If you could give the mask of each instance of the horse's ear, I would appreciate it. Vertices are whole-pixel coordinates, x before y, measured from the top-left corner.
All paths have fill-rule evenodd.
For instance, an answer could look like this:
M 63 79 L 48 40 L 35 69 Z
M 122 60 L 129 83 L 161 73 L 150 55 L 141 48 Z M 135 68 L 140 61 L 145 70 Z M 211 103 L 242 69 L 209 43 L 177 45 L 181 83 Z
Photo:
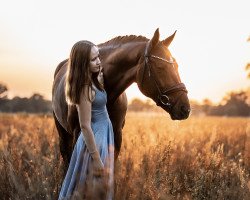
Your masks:
M 168 47 L 171 43 L 175 36 L 176 32 L 176 30 L 173 34 L 161 42 L 164 44 L 164 45 Z
M 159 41 L 160 34 L 159 33 L 159 28 L 157 28 L 155 32 L 153 37 L 152 38 L 149 43 L 148 50 L 149 53 L 151 50 Z

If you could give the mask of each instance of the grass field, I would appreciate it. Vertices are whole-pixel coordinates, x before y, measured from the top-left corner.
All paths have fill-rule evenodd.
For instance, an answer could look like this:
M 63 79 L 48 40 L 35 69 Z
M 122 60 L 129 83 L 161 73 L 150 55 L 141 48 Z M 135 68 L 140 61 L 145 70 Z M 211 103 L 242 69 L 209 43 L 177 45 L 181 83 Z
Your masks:
M 122 148 L 119 158 L 116 164 L 116 171 L 115 178 L 116 182 L 115 195 L 116 199 L 141 199 L 145 200 L 154 199 L 186 199 L 205 199 L 250 200 L 250 118 L 192 117 L 182 122 L 171 121 L 167 114 L 128 113 L 124 130 Z M 58 138 L 53 120 L 50 116 L 34 115 L 23 115 L 0 114 L 0 199 L 56 199 L 62 179 L 62 159 L 59 152 Z

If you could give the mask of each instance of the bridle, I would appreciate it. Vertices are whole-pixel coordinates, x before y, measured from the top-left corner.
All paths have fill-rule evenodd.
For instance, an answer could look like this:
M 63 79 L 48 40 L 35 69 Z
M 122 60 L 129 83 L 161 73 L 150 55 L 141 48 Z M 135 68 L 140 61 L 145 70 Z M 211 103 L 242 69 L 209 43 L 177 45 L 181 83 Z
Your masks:
M 173 65 L 175 62 L 171 60 L 171 61 L 164 58 L 159 57 L 154 55 L 150 55 L 148 51 L 149 42 L 148 42 L 145 49 L 144 58 L 145 61 L 143 66 L 142 77 L 140 83 L 140 84 L 142 88 L 144 78 L 145 70 L 146 69 L 148 69 L 148 75 L 150 79 L 152 77 L 154 83 L 158 91 L 158 95 L 156 99 L 154 99 L 158 107 L 159 106 L 165 106 L 169 108 L 167 109 L 171 109 L 174 106 L 176 102 L 175 103 L 171 103 L 170 100 L 169 95 L 175 92 L 182 91 L 186 93 L 188 92 L 184 84 L 185 83 L 177 83 L 177 84 L 170 87 L 166 88 L 162 91 L 153 73 L 149 60 L 150 57 L 153 58 L 161 60 L 170 64 Z

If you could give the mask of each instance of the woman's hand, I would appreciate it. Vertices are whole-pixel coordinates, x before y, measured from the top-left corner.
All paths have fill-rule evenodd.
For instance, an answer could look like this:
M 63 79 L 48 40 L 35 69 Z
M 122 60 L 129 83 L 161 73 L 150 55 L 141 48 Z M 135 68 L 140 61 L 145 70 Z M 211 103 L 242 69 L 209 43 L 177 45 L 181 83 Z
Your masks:
M 103 72 L 103 68 L 101 67 L 100 66 L 100 70 L 97 78 L 99 83 L 103 85 L 104 83 Z
M 97 177 L 100 177 L 104 175 L 104 166 L 103 162 L 102 162 L 100 157 L 99 152 L 96 151 L 96 152 L 92 154 L 93 162 L 93 175 Z

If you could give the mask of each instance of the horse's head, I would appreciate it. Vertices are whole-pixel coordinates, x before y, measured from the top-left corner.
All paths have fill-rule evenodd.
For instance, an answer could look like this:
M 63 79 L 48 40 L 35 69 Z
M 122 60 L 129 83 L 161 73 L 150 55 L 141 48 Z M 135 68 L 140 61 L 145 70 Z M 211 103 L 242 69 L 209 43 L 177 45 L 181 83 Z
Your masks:
M 168 48 L 174 37 L 175 33 L 169 37 L 162 41 L 159 41 L 159 29 L 157 29 L 154 34 L 153 38 L 146 44 L 145 52 L 139 67 L 137 74 L 137 83 L 139 88 L 143 94 L 149 97 L 154 100 L 156 104 L 168 112 L 173 120 L 180 120 L 188 118 L 190 110 L 190 106 L 185 85 L 181 82 L 180 77 L 178 71 L 178 65 L 176 61 L 172 56 Z

